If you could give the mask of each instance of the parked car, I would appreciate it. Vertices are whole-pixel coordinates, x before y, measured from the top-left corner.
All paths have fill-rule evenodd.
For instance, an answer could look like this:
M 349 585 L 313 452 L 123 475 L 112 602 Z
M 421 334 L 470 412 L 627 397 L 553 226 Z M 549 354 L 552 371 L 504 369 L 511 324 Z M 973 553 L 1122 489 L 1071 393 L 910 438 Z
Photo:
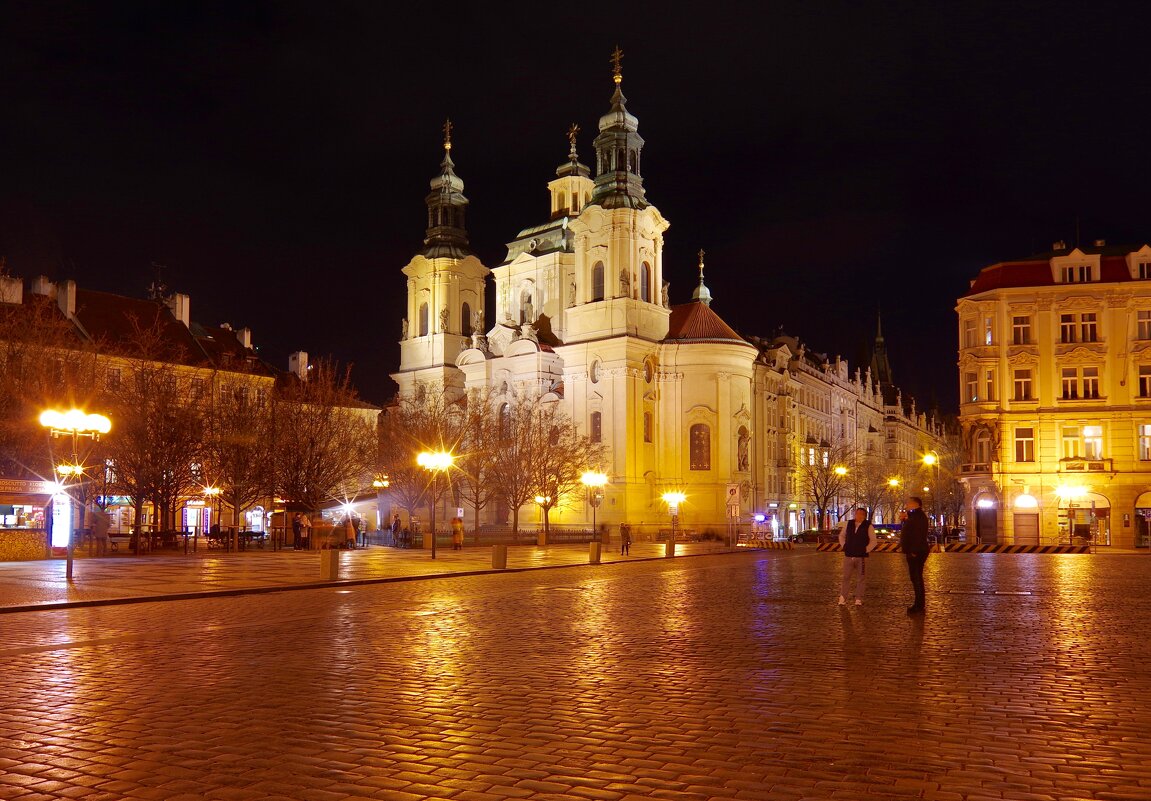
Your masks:
M 830 541 L 837 537 L 839 533 L 835 529 L 824 531 L 816 529 L 808 529 L 791 535 L 792 542 L 801 543 L 814 543 L 826 541 Z
M 900 535 L 901 524 L 897 523 L 880 523 L 873 526 L 876 533 L 877 540 L 882 541 L 887 541 L 898 540 Z

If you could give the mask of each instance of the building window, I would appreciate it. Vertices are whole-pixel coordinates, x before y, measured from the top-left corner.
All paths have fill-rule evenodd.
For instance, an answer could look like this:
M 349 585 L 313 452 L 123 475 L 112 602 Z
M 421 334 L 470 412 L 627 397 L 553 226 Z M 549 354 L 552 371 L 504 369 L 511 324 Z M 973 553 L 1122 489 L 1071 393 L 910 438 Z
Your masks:
M 1061 372 L 1062 380 L 1062 399 L 1067 400 L 1078 399 L 1078 373 L 1076 368 L 1063 368 Z
M 689 453 L 690 469 L 694 471 L 706 471 L 711 469 L 710 434 L 710 428 L 705 424 L 696 424 L 691 426 L 689 433 L 690 442 Z
M 1065 427 L 1062 431 L 1062 457 L 1065 459 L 1075 459 L 1080 457 L 1080 431 L 1079 427 Z
M 1026 428 L 1017 428 L 1015 431 L 1015 462 L 1035 462 L 1035 447 L 1034 428 L 1028 427 Z
M 1137 338 L 1140 340 L 1146 340 L 1151 339 L 1151 310 L 1141 310 L 1137 312 Z
M 641 265 L 640 274 L 640 300 L 647 302 L 651 302 L 651 268 L 649 264 L 645 262 Z
M 1138 275 L 1139 279 L 1144 280 L 1151 279 L 1151 262 L 1138 262 Z
M 192 400 L 198 400 L 203 398 L 206 393 L 206 383 L 204 378 L 192 378 L 190 385 L 190 392 Z
M 994 317 L 983 317 L 983 343 L 986 345 L 992 345 L 994 342 Z
M 471 310 L 469 304 L 465 302 L 462 304 L 461 311 L 461 334 L 464 336 L 469 336 L 473 333 L 472 328 Z
M 107 372 L 106 385 L 108 390 L 118 390 L 121 385 L 121 380 L 122 374 L 120 368 L 109 368 Z
M 1094 460 L 1103 459 L 1103 430 L 1101 425 L 1083 426 L 1083 452 L 1084 458 Z
M 427 303 L 422 303 L 419 308 L 418 321 L 418 326 L 419 336 L 423 337 L 428 335 L 429 325 L 429 311 Z
M 651 443 L 653 440 L 652 425 L 652 412 L 644 412 L 643 417 L 643 435 L 645 443 Z
M 1138 369 L 1139 398 L 1151 398 L 1151 365 L 1140 365 Z
M 965 319 L 963 322 L 963 339 L 964 347 L 969 348 L 975 347 L 977 343 L 976 338 L 976 321 L 973 319 Z
M 987 464 L 991 463 L 992 449 L 991 433 L 985 430 L 980 430 L 976 436 L 975 441 L 975 450 L 974 454 L 976 463 Z
M 602 443 L 602 413 L 598 411 L 591 413 L 590 420 L 590 438 L 593 443 Z
M 809 447 L 807 456 L 808 466 L 814 466 L 816 462 L 816 457 L 814 448 Z
M 1012 322 L 1012 341 L 1014 345 L 1027 345 L 1031 344 L 1031 320 L 1030 316 L 1014 316 Z
M 1081 342 L 1094 342 L 1098 341 L 1097 328 L 1097 313 L 1085 313 L 1080 315 L 1081 329 Z
M 1014 382 L 1014 400 L 1019 401 L 1028 401 L 1032 400 L 1032 374 L 1030 369 L 1016 369 L 1013 376 Z
M 974 372 L 964 372 L 964 399 L 968 402 L 974 402 L 978 401 L 978 375 Z
M 267 389 L 262 387 L 256 389 L 256 405 L 261 408 L 265 406 L 267 401 Z
M 1099 392 L 1099 367 L 1084 367 L 1082 371 L 1082 397 L 1086 399 L 1097 399 L 1100 397 Z
M 1147 424 L 1142 424 L 1138 426 L 1138 444 L 1139 460 L 1144 461 L 1151 461 L 1151 425 Z
M 1067 265 L 1062 268 L 1063 283 L 1089 282 L 1091 279 L 1091 269 L 1090 265 Z
M 1076 342 L 1076 318 L 1074 314 L 1060 314 L 1060 342 L 1066 344 Z
M 996 399 L 995 374 L 995 369 L 984 369 L 984 387 L 985 391 L 984 396 L 984 401 L 993 401 Z
M 605 292 L 604 283 L 604 266 L 602 262 L 596 262 L 592 269 L 592 288 L 591 301 L 603 301 Z

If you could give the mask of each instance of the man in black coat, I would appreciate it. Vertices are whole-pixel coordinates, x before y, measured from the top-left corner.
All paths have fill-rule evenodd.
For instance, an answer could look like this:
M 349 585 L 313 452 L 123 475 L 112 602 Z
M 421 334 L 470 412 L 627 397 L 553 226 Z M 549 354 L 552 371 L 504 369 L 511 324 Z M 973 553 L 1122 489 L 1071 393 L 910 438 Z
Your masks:
M 915 602 L 907 611 L 912 614 L 925 612 L 925 592 L 923 571 L 930 549 L 928 538 L 929 524 L 926 516 L 922 509 L 922 500 L 917 497 L 910 497 L 903 518 L 900 537 L 900 547 L 906 558 L 911 582 L 914 590 Z

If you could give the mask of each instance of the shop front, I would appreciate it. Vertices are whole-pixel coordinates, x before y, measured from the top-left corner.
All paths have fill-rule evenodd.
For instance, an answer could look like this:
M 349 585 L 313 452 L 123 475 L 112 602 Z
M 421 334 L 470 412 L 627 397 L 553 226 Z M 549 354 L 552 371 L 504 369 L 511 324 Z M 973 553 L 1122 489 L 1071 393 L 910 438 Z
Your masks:
M 1057 493 L 1059 499 L 1058 522 L 1059 539 L 1061 543 L 1072 544 L 1087 544 L 1099 546 L 1111 546 L 1111 509 L 1108 499 L 1097 493 L 1062 488 Z
M 1134 548 L 1151 548 L 1151 492 L 1143 492 L 1135 501 L 1135 517 Z
M 53 507 L 52 498 L 58 487 L 54 482 L 11 479 L 0 479 L 0 561 L 9 561 L 44 558 L 48 550 L 47 538 Z M 61 508 L 67 506 L 68 496 L 62 496 Z

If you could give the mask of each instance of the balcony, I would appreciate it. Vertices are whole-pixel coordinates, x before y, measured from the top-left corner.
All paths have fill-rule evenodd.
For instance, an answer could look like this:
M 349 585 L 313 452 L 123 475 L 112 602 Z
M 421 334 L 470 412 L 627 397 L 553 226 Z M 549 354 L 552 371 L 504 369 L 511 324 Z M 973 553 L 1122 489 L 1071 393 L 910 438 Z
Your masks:
M 1059 472 L 1064 473 L 1110 472 L 1112 469 L 1112 459 L 1105 459 L 1068 458 L 1059 460 Z
M 987 462 L 969 463 L 961 464 L 960 469 L 961 475 L 991 474 L 991 463 Z

